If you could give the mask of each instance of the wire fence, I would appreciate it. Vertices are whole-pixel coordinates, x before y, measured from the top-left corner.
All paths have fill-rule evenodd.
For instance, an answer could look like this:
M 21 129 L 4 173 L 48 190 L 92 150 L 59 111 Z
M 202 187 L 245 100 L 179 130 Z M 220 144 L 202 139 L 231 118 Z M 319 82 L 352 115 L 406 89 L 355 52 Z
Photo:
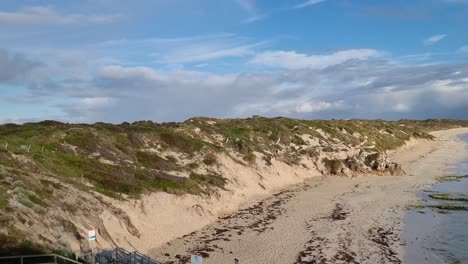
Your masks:
M 40 255 L 24 255 L 5 257 L 0 257 L 0 264 L 40 264 L 44 263 L 63 264 L 83 264 L 79 262 L 59 255 L 53 254 L 42 254 Z

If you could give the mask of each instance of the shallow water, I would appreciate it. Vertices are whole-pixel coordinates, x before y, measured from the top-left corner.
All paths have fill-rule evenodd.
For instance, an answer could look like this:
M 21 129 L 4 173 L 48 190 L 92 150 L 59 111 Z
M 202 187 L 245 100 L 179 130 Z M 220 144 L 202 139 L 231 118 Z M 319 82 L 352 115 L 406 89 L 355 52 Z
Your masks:
M 406 254 L 405 263 L 468 263 L 468 211 L 450 211 L 427 208 L 413 209 L 408 212 L 405 218 L 405 226 L 403 234 L 403 241 L 405 241 Z M 459 181 L 444 182 L 436 184 L 430 189 L 420 193 L 422 200 L 421 205 L 430 205 L 443 204 L 468 206 L 468 202 L 436 200 L 429 197 L 430 193 L 449 193 L 455 196 L 468 197 L 468 179 L 463 179 Z M 468 156 L 465 160 L 457 164 L 452 170 L 454 175 L 468 175 Z M 466 142 L 468 142 L 468 133 L 459 137 Z

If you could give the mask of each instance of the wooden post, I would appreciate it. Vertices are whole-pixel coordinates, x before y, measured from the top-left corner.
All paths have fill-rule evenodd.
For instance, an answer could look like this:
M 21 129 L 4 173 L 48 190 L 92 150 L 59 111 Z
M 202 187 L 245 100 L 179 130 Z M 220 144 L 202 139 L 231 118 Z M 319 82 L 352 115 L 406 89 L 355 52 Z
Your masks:
M 8 143 L 5 143 L 5 149 L 8 150 Z

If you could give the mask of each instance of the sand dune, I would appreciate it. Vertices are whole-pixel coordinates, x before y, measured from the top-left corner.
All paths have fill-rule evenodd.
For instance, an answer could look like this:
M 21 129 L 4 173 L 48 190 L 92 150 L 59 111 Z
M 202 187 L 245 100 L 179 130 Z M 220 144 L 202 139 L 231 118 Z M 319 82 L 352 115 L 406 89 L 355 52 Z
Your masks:
M 156 258 L 177 263 L 189 263 L 188 256 L 193 253 L 206 257 L 204 263 L 231 263 L 235 257 L 243 263 L 404 263 L 403 241 L 400 241 L 403 217 L 408 205 L 417 203 L 417 191 L 429 186 L 439 176 L 447 174 L 455 163 L 468 156 L 467 149 L 457 138 L 457 134 L 468 133 L 468 129 L 454 129 L 432 133 L 438 138 L 434 141 L 414 141 L 391 154 L 392 159 L 402 164 L 408 175 L 401 177 L 396 176 L 340 177 L 314 177 L 229 215 L 195 232 L 151 250 L 150 254 Z

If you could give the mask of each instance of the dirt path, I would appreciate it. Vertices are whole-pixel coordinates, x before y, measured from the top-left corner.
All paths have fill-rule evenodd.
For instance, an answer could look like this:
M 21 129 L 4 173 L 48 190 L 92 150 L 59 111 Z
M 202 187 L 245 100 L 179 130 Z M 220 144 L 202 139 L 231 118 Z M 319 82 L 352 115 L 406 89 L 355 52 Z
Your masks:
M 151 251 L 152 257 L 173 263 L 190 263 L 189 254 L 198 254 L 204 257 L 204 263 L 232 263 L 233 258 L 237 258 L 243 263 L 404 263 L 404 253 L 400 237 L 403 216 L 408 205 L 417 203 L 417 192 L 432 183 L 436 177 L 444 175 L 454 163 L 468 156 L 465 146 L 458 141 L 456 135 L 462 133 L 468 133 L 467 128 L 434 133 L 439 140 L 409 146 L 393 154 L 393 158 L 402 164 L 408 173 L 406 177 L 358 177 L 354 178 L 334 177 L 314 177 L 301 184 L 276 194 L 249 207 L 241 210 L 199 230 Z

